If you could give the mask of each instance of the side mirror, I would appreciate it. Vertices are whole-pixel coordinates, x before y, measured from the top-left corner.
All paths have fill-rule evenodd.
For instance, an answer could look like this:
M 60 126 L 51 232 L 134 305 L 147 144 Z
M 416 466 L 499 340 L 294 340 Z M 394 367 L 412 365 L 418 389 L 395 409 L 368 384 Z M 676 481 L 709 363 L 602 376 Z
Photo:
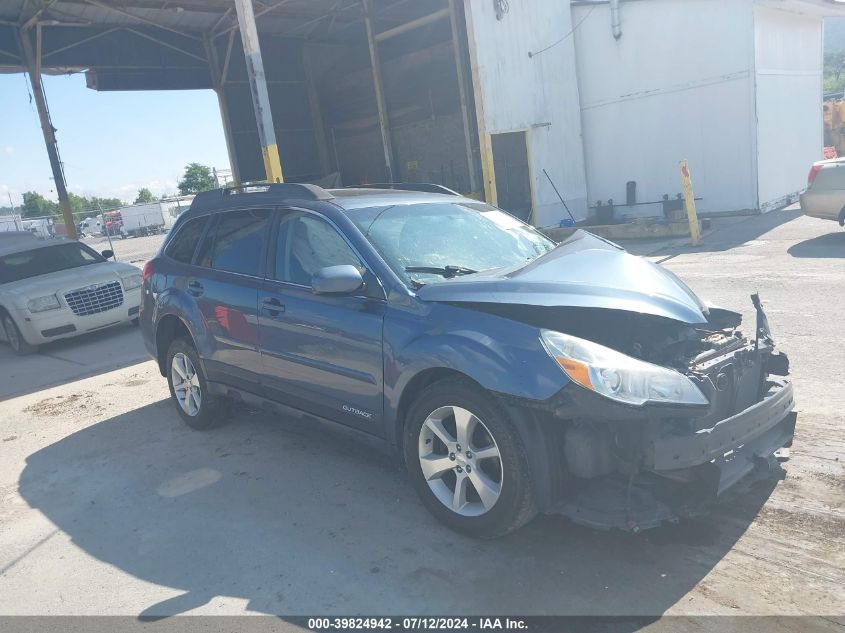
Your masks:
M 101 252 L 101 255 L 106 259 L 110 259 L 114 257 L 114 253 L 112 250 L 106 249 Z
M 314 273 L 312 277 L 312 291 L 316 294 L 351 294 L 361 289 L 364 284 L 364 281 L 361 273 L 355 266 L 349 265 L 337 265 L 323 268 Z

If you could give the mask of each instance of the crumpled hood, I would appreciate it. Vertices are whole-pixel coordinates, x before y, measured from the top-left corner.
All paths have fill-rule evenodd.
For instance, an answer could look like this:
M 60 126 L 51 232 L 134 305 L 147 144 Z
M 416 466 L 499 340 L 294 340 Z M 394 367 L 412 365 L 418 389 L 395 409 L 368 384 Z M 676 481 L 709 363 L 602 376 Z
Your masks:
M 418 297 L 425 301 L 472 303 L 518 304 L 536 306 L 602 308 L 654 315 L 693 324 L 706 323 L 708 311 L 706 306 L 684 283 L 668 270 L 643 258 L 629 254 L 620 247 L 582 230 L 578 230 L 555 249 L 523 266 L 464 276 L 424 286 L 417 291 Z

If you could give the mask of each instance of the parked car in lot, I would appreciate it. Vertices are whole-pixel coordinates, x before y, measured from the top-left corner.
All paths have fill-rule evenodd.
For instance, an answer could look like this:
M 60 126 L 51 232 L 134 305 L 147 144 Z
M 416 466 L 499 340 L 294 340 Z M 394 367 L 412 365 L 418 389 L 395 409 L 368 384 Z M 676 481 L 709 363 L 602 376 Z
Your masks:
M 105 250 L 102 255 L 82 243 L 61 238 L 42 242 L 29 233 L 0 236 L 0 334 L 16 353 L 21 355 L 35 352 L 40 344 L 89 332 L 130 321 L 137 323 L 141 294 L 141 275 L 139 269 L 131 265 L 108 261 L 112 253 Z
M 845 157 L 816 162 L 811 168 L 808 178 L 808 187 L 800 196 L 800 205 L 803 213 L 808 216 L 838 221 L 841 226 L 845 226 Z
M 558 246 L 532 227 L 494 207 L 432 186 L 329 190 L 308 185 L 280 184 L 263 188 L 221 190 L 200 194 L 177 222 L 158 255 L 144 267 L 141 325 L 146 345 L 167 380 L 178 414 L 194 429 L 208 429 L 227 419 L 227 404 L 236 400 L 342 427 L 400 454 L 426 507 L 448 526 L 471 535 L 491 537 L 517 529 L 539 512 L 556 512 L 591 526 L 643 529 L 697 513 L 739 483 L 779 470 L 778 451 L 791 445 L 796 419 L 786 357 L 776 352 L 760 301 L 754 296 L 758 317 L 748 338 L 739 332 L 740 314 L 705 304 L 671 272 L 580 229 Z

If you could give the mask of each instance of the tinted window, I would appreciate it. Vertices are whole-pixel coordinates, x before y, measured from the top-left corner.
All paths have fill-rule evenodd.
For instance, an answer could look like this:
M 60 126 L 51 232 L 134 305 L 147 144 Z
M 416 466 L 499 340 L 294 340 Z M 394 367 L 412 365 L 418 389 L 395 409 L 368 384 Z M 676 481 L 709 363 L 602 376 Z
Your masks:
M 79 267 L 105 261 L 102 257 L 85 245 L 75 242 L 18 252 L 0 257 L 0 283 L 8 283 L 55 272 Z
M 214 231 L 215 235 L 211 257 L 211 267 L 219 270 L 257 276 L 261 273 L 261 260 L 268 233 L 270 212 L 266 210 L 240 210 L 221 214 Z
M 322 268 L 330 266 L 348 264 L 361 268 L 361 262 L 334 227 L 324 220 L 314 215 L 301 213 L 292 213 L 283 218 L 280 225 L 275 262 L 275 279 L 307 286 L 311 286 L 313 273 Z
M 181 228 L 167 247 L 165 252 L 167 256 L 177 261 L 184 263 L 191 263 L 194 253 L 207 221 L 209 217 L 203 217 L 190 220 L 184 225 Z

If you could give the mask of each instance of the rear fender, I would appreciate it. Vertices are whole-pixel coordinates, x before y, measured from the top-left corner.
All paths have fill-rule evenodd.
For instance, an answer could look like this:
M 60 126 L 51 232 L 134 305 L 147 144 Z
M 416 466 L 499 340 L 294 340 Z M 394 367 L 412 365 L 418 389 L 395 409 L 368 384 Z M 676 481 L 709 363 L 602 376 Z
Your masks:
M 213 354 L 213 338 L 209 332 L 207 323 L 193 298 L 184 291 L 174 288 L 170 288 L 160 293 L 155 303 L 152 320 L 156 325 L 155 329 L 156 341 L 159 326 L 165 317 L 174 316 L 180 319 L 185 326 L 193 340 L 201 362 Z M 157 350 L 157 354 L 165 354 L 166 350 Z

